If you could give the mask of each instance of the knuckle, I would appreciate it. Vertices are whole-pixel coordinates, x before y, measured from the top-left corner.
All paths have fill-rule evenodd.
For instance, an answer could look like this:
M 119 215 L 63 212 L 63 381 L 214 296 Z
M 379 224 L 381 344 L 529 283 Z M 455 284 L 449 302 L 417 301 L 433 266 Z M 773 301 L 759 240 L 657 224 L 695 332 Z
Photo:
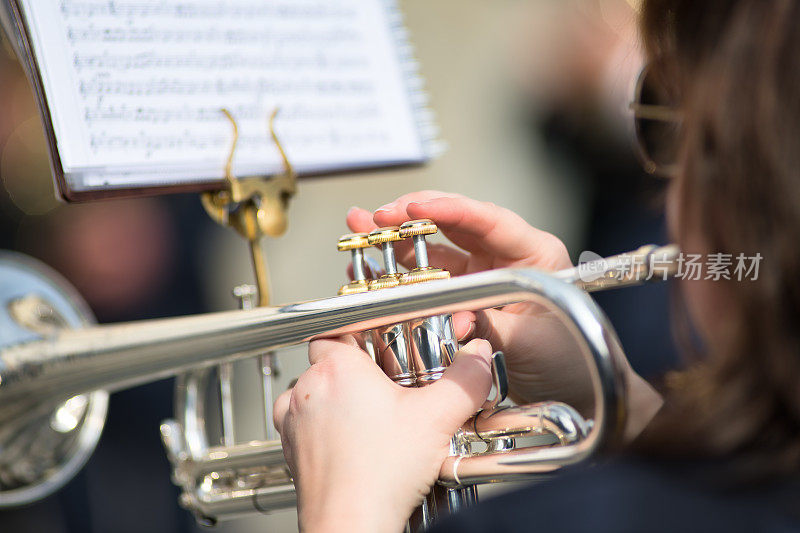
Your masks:
M 323 363 L 311 367 L 299 377 L 293 391 L 290 401 L 290 405 L 296 405 L 297 399 L 308 395 L 313 391 L 324 391 L 327 387 L 327 378 L 323 369 L 316 368 Z
M 566 252 L 567 250 L 565 244 L 556 236 L 551 233 L 545 233 L 542 240 L 544 245 L 546 246 L 548 250 L 551 250 L 556 253 Z

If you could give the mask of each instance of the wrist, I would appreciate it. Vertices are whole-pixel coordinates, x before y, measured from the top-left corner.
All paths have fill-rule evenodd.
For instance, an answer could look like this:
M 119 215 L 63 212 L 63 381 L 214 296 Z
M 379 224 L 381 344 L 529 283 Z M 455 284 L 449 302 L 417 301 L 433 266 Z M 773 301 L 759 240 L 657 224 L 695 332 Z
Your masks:
M 403 529 L 405 517 L 401 519 L 393 519 L 389 510 L 374 498 L 362 498 L 355 492 L 339 492 L 344 497 L 326 497 L 318 499 L 314 505 L 298 501 L 298 520 L 299 528 L 302 533 L 395 533 Z M 399 524 L 395 528 L 395 521 Z

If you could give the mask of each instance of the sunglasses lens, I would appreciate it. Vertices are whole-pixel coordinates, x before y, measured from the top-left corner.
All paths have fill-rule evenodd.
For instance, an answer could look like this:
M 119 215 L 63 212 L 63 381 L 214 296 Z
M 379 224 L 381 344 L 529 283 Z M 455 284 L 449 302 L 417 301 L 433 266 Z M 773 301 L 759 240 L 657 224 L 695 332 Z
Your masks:
M 640 146 L 647 160 L 654 165 L 653 171 L 674 167 L 677 161 L 679 126 L 678 122 L 670 122 L 648 119 L 637 119 L 636 127 Z
M 668 169 L 673 169 L 677 161 L 680 126 L 679 116 L 672 98 L 656 83 L 653 76 L 646 72 L 640 83 L 635 116 L 635 128 L 638 142 L 646 163 L 646 171 L 658 174 L 669 174 Z

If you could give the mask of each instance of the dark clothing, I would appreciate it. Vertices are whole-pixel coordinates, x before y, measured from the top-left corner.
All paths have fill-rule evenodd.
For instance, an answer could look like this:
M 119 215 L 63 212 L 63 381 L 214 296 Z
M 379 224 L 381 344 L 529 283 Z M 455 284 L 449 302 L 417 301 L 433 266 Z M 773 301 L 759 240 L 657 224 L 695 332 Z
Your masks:
M 712 477 L 703 475 L 703 466 L 683 464 L 664 464 L 630 460 L 610 463 L 593 468 L 577 468 L 566 471 L 554 478 L 519 491 L 488 500 L 439 524 L 430 533 L 448 533 L 542 531 L 609 533 L 638 532 L 800 532 L 800 485 L 796 483 L 777 483 L 755 487 L 722 490 L 709 483 Z

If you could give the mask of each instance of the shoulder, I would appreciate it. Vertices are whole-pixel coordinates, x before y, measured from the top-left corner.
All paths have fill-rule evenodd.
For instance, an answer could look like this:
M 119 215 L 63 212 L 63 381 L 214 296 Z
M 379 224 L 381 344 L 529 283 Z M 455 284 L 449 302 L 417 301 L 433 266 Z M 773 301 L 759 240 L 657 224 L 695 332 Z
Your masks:
M 628 460 L 614 462 L 592 468 L 577 468 L 571 469 L 548 481 L 492 499 L 449 519 L 433 530 L 439 533 L 454 531 L 465 533 L 483 531 L 501 532 L 556 529 L 562 531 L 622 532 L 629 531 L 721 531 L 730 532 L 759 530 L 776 531 L 798 531 L 800 522 L 790 520 L 775 503 L 777 495 L 786 496 L 786 489 L 770 487 L 758 490 L 718 492 L 692 480 L 697 465 L 680 464 L 672 465 L 654 464 L 642 461 Z M 800 491 L 792 490 L 794 502 L 800 501 Z

